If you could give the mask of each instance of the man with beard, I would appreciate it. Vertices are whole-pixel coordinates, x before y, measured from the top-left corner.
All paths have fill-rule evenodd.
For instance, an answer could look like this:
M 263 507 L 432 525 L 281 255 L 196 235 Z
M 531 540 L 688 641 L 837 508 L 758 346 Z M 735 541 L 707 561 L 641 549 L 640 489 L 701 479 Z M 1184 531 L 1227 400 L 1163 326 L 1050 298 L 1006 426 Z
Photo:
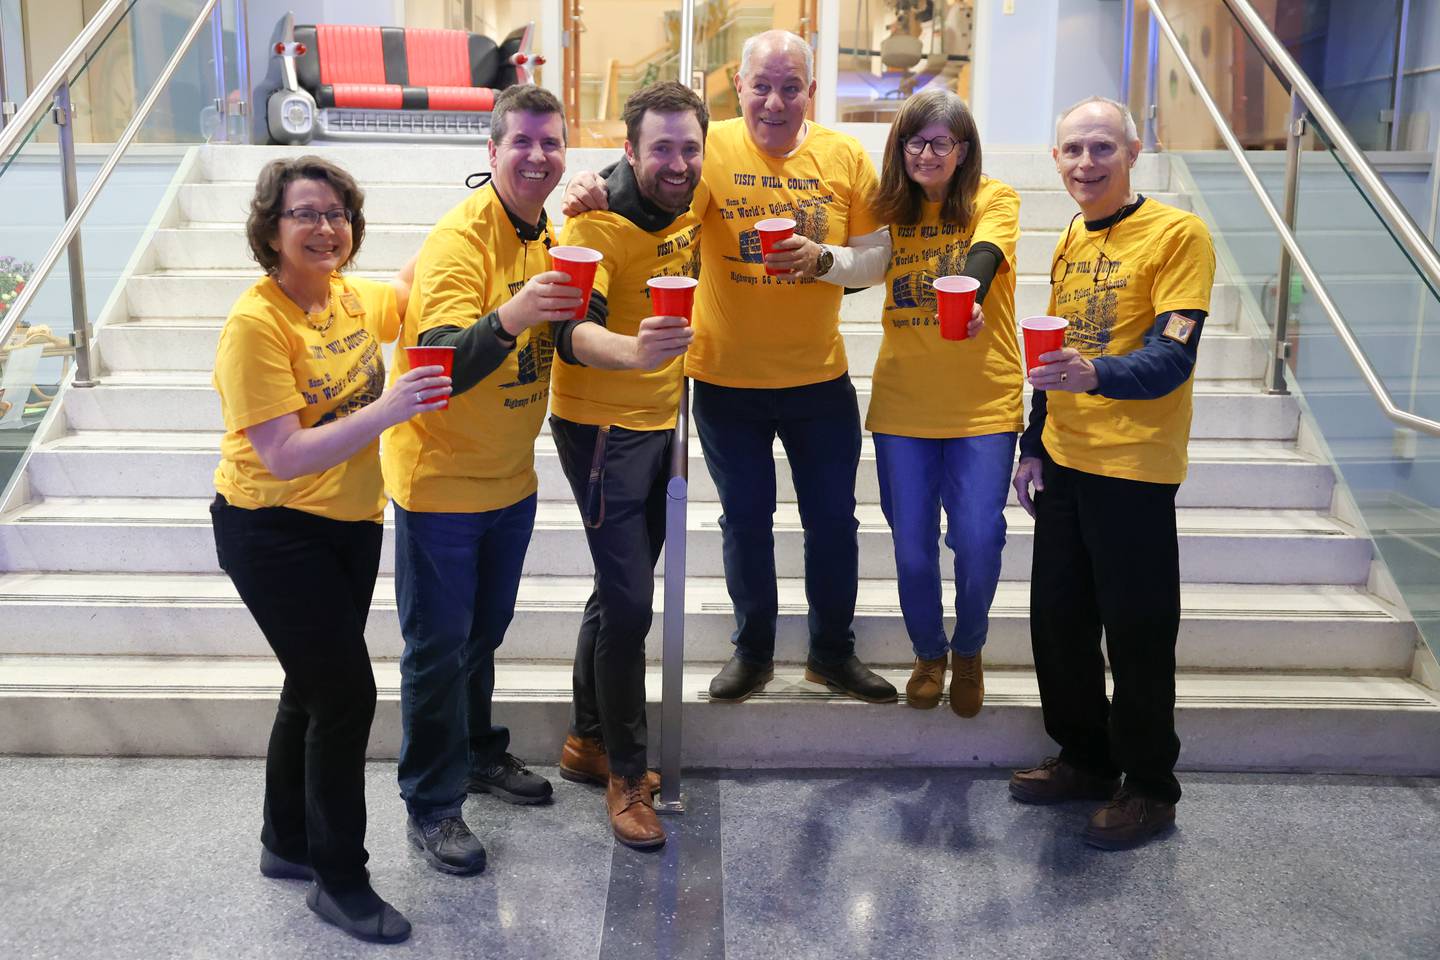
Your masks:
M 781 438 L 791 472 L 804 534 L 805 591 L 809 606 L 806 678 L 866 702 L 894 702 L 897 691 L 856 657 L 853 621 L 858 584 L 858 547 L 855 484 L 862 442 L 858 405 L 839 328 L 840 287 L 816 282 L 833 264 L 837 252 L 880 229 L 870 208 L 878 177 L 859 141 L 805 119 L 815 91 L 813 51 L 802 37 L 777 29 L 747 39 L 734 83 L 743 116 L 712 125 L 700 191 L 691 209 L 701 218 L 701 273 L 695 308 L 695 341 L 686 358 L 686 373 L 695 380 L 694 419 L 709 470 L 719 493 L 725 575 L 737 622 L 733 656 L 709 685 L 711 701 L 739 703 L 771 680 L 779 604 L 772 527 L 777 497 L 773 440 Z M 604 185 L 578 175 L 566 193 L 567 214 L 606 205 Z M 793 219 L 796 233 L 763 255 L 756 224 L 772 217 Z
M 399 346 L 454 347 L 451 408 L 414 419 L 386 433 L 381 457 L 387 489 L 395 502 L 396 594 L 405 646 L 401 661 L 402 738 L 398 770 L 410 842 L 437 871 L 466 875 L 484 870 L 486 852 L 460 815 L 466 792 L 487 792 L 514 804 L 548 802 L 552 786 L 507 752 L 509 731 L 493 722 L 494 654 L 510 623 L 535 516 L 537 480 L 532 455 L 546 405 L 553 357 L 603 368 L 652 368 L 684 351 L 671 343 L 675 332 L 642 322 L 635 337 L 616 334 L 595 323 L 571 320 L 583 299 L 566 274 L 549 269 L 547 250 L 553 238 L 542 206 L 565 170 L 565 127 L 561 104 L 552 94 L 531 84 L 508 87 L 495 101 L 488 151 L 493 178 L 441 219 L 422 247 Z M 404 348 L 395 353 L 395 379 L 411 366 Z
M 586 606 L 577 642 L 570 730 L 561 753 L 560 772 L 566 779 L 606 785 L 606 806 L 615 838 L 639 849 L 663 845 L 666 836 L 649 801 L 659 782 L 646 768 L 645 641 L 653 616 L 654 568 L 664 542 L 668 476 L 683 372 L 680 353 L 693 336 L 686 317 L 655 317 L 647 281 L 659 276 L 697 277 L 699 270 L 699 220 L 688 210 L 700 177 L 709 110 L 695 93 L 677 82 L 661 82 L 634 92 L 625 103 L 625 158 L 607 172 L 609 209 L 574 216 L 563 225 L 562 243 L 601 250 L 587 318 L 625 335 L 634 332 L 646 317 L 667 333 L 676 355 L 655 370 L 603 371 L 564 365 L 554 372 L 550 423 L 560 459 L 582 513 L 595 570 L 594 588 Z

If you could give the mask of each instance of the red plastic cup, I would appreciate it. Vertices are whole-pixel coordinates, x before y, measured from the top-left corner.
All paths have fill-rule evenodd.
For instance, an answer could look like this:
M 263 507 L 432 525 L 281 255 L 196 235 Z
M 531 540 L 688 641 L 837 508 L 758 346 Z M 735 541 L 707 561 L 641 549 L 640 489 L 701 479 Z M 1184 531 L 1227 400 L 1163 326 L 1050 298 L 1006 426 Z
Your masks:
M 570 285 L 579 288 L 583 294 L 582 302 L 572 319 L 584 319 L 591 294 L 597 265 L 603 258 L 603 254 L 590 248 L 575 246 L 554 246 L 549 251 L 553 269 L 570 275 Z
M 763 256 L 771 253 L 776 243 L 793 235 L 797 223 L 791 218 L 771 218 L 757 222 L 755 227 L 758 232 Z M 766 265 L 766 273 L 770 275 L 784 275 L 790 272 L 774 269 Z
M 674 276 L 659 276 L 650 278 L 647 282 L 650 292 L 653 314 L 659 316 L 672 316 L 683 317 L 688 324 L 691 320 L 694 297 L 698 281 L 692 277 Z
M 1023 334 L 1026 359 L 1026 376 L 1033 369 L 1044 364 L 1039 358 L 1043 354 L 1061 349 L 1064 345 L 1064 336 L 1069 323 L 1066 319 L 1046 316 L 1024 318 L 1020 324 Z
M 972 316 L 975 297 L 980 285 L 978 280 L 970 277 L 952 275 L 938 278 L 932 283 L 936 293 L 942 338 L 949 340 L 963 340 L 968 338 L 968 325 Z
M 421 367 L 438 365 L 443 368 L 443 376 L 452 377 L 455 348 L 448 346 L 415 346 L 405 347 L 410 369 Z M 448 409 L 448 396 L 436 399 L 442 404 L 436 410 Z

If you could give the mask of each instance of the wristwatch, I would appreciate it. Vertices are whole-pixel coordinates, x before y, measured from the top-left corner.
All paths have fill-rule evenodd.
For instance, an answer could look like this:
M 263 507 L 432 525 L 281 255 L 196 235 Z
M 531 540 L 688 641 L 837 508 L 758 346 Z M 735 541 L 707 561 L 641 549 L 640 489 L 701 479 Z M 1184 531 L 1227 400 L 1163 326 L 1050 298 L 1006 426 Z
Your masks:
M 815 274 L 817 278 L 822 277 L 828 273 L 833 267 L 835 258 L 834 253 L 827 247 L 822 246 L 822 250 L 817 259 Z
M 499 318 L 498 311 L 492 311 L 487 317 L 487 322 L 492 333 L 507 350 L 515 347 L 517 338 L 510 334 L 503 326 Z

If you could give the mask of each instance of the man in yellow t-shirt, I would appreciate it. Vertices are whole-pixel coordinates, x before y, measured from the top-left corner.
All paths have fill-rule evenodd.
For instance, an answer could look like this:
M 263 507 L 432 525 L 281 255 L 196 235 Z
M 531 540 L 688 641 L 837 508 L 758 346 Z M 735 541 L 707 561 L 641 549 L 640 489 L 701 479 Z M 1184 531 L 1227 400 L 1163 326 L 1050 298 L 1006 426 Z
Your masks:
M 1214 255 L 1209 233 L 1198 217 L 1132 192 L 1129 174 L 1141 148 L 1129 110 L 1115 101 L 1091 97 L 1065 112 L 1057 126 L 1054 156 L 1062 180 L 1081 210 L 1057 246 L 1052 270 L 1050 313 L 1068 320 L 1064 348 L 1044 354 L 1028 377 L 1036 392 L 1013 484 L 1021 504 L 1035 519 L 1031 612 L 1032 644 L 1047 733 L 1062 747 L 1058 757 L 1013 775 L 1009 791 L 1021 802 L 1050 803 L 1073 799 L 1108 800 L 1091 818 L 1084 839 L 1105 850 L 1141 844 L 1173 825 L 1180 787 L 1173 773 L 1180 746 L 1174 729 L 1175 649 L 1181 612 L 1175 495 L 1186 474 L 1194 364 L 1213 285 Z M 1115 683 L 1107 702 L 1102 630 Z
M 407 804 L 409 840 L 436 869 L 453 874 L 476 873 L 485 866 L 485 852 L 460 815 L 467 789 L 522 804 L 547 802 L 552 787 L 508 752 L 508 731 L 491 720 L 495 652 L 510 622 L 537 506 L 533 448 L 544 415 L 553 358 L 599 367 L 650 369 L 684 352 L 685 342 L 643 323 L 635 336 L 618 335 L 593 322 L 570 320 L 582 300 L 566 274 L 548 269 L 547 250 L 553 240 L 542 205 L 565 170 L 565 127 L 561 104 L 551 93 L 532 85 L 509 86 L 495 101 L 489 149 L 491 180 L 440 220 L 423 245 L 399 343 L 454 348 L 453 393 L 449 409 L 408 421 L 388 431 L 382 444 L 382 468 L 396 514 L 396 593 L 405 648 L 401 659 L 403 732 L 398 771 L 401 794 Z M 410 365 L 404 349 L 396 351 L 394 376 L 401 377 Z
M 645 642 L 653 616 L 654 568 L 664 543 L 668 477 L 684 364 L 679 356 L 654 370 L 600 371 L 568 365 L 556 368 L 552 385 L 551 428 L 560 459 L 582 513 L 596 574 L 577 641 L 570 729 L 561 753 L 560 772 L 567 779 L 605 784 L 612 831 L 619 841 L 640 849 L 662 845 L 666 838 L 649 800 L 657 781 L 646 773 L 647 739 L 645 708 Z M 608 209 L 583 213 L 565 222 L 561 242 L 601 250 L 588 316 L 619 333 L 631 333 L 657 311 L 646 282 L 657 276 L 696 278 L 699 271 L 699 220 L 689 209 L 701 176 L 708 111 L 694 91 L 672 80 L 637 90 L 622 109 L 627 131 L 625 157 L 607 173 Z M 688 338 L 689 322 L 679 317 L 655 317 Z
M 806 678 L 869 702 L 894 702 L 896 689 L 856 658 L 853 617 L 858 584 L 858 543 L 854 488 L 861 446 L 858 405 L 839 328 L 840 287 L 816 282 L 834 263 L 834 249 L 881 228 L 870 208 L 878 177 L 858 141 L 805 119 L 815 89 L 813 51 L 802 38 L 784 31 L 769 31 L 746 40 L 735 84 L 743 116 L 711 124 L 701 186 L 692 210 L 702 221 L 700 282 L 695 309 L 695 338 L 686 358 L 686 373 L 695 380 L 694 418 L 708 467 L 720 495 L 725 574 L 737 621 L 734 655 L 709 685 L 712 701 L 744 701 L 771 679 L 779 604 L 772 532 L 777 493 L 773 441 L 780 437 L 792 473 L 804 535 L 805 578 L 810 634 Z M 796 232 L 763 258 L 756 223 L 771 218 L 791 218 Z M 567 195 L 567 211 L 604 205 L 604 192 L 578 176 Z

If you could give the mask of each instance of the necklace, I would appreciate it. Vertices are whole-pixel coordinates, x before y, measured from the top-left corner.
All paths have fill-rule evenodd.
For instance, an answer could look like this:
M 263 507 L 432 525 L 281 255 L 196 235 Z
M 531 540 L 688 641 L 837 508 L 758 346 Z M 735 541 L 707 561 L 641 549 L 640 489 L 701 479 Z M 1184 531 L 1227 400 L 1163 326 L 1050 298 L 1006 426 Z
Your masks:
M 327 294 L 327 301 L 325 307 L 316 311 L 305 311 L 305 321 L 309 327 L 319 333 L 325 333 L 333 326 L 335 315 L 333 307 L 333 298 Z M 300 302 L 285 286 L 278 274 L 274 277 L 276 284 L 286 296 L 298 307 Z

